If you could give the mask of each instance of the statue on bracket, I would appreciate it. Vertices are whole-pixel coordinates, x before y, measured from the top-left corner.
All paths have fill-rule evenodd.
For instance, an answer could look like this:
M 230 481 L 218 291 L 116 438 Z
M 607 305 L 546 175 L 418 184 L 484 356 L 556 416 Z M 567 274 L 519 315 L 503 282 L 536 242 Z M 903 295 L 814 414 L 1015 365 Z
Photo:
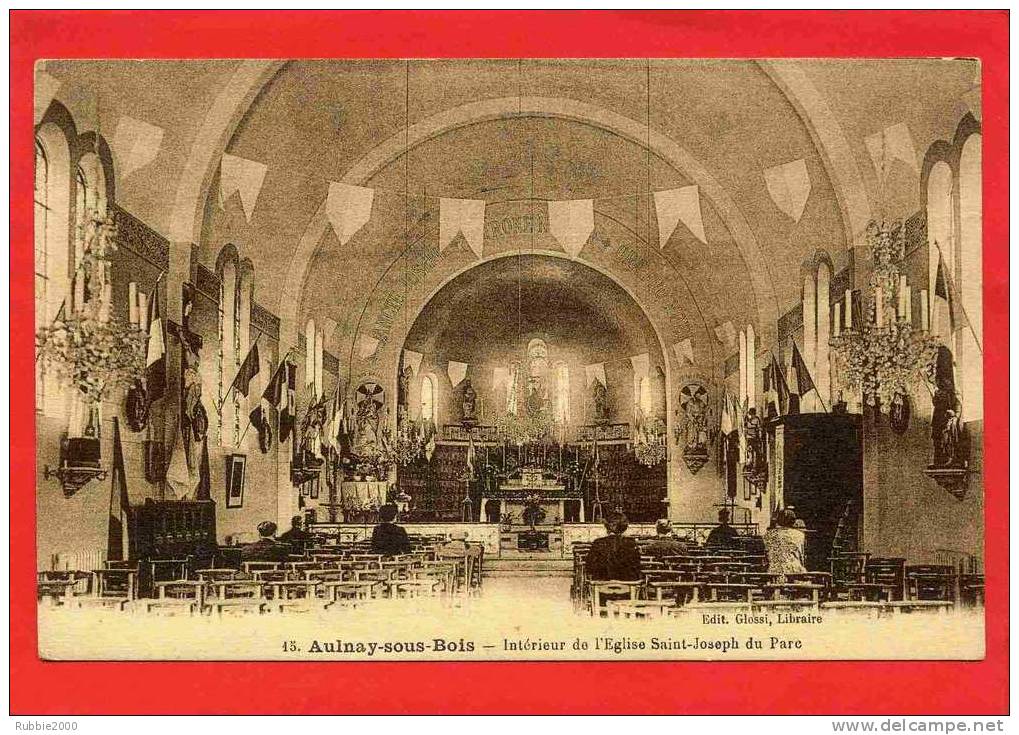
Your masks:
M 608 400 L 607 388 L 601 381 L 596 379 L 593 383 L 592 395 L 593 417 L 593 423 L 598 424 L 605 424 L 609 423 L 610 415 Z
M 969 462 L 964 442 L 964 434 L 960 423 L 961 405 L 955 389 L 952 354 L 947 347 L 941 346 L 938 350 L 935 368 L 935 389 L 932 400 L 933 404 L 931 431 L 933 450 L 933 459 L 932 466 L 936 468 L 965 468 Z
M 701 384 L 692 382 L 684 386 L 680 392 L 681 425 L 677 430 L 677 440 L 683 443 L 683 458 L 691 474 L 696 474 L 707 461 L 709 456 L 708 447 L 709 441 L 708 424 L 709 398 L 707 389 Z

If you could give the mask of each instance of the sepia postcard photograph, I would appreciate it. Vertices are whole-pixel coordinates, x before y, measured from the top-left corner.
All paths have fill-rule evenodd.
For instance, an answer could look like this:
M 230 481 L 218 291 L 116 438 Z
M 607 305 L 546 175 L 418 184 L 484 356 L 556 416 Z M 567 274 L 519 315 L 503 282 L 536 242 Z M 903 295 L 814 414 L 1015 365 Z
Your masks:
M 985 119 L 982 58 L 947 54 L 760 55 L 732 52 L 676 57 L 653 45 L 646 53 L 443 55 L 425 53 L 251 54 L 38 54 L 30 60 L 34 142 L 32 371 L 35 469 L 26 476 L 35 596 L 33 656 L 45 662 L 722 662 L 983 661 L 989 653 L 985 597 L 1008 595 L 984 576 L 988 556 L 984 411 L 995 399 L 985 381 L 984 130 L 1008 119 Z

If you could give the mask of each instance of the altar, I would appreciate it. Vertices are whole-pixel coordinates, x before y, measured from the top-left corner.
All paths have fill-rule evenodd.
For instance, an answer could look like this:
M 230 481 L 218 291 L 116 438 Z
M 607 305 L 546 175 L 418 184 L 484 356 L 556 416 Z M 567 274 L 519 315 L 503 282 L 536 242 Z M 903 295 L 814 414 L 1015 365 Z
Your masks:
M 480 520 L 496 520 L 504 524 L 523 525 L 531 525 L 525 515 L 525 510 L 530 507 L 540 509 L 545 516 L 538 523 L 559 525 L 567 520 L 567 501 L 575 501 L 579 509 L 577 514 L 579 522 L 585 522 L 582 491 L 569 489 L 556 478 L 546 476 L 541 468 L 523 468 L 519 473 L 519 477 L 511 477 L 497 487 L 489 490 L 482 495 L 480 505 Z M 498 519 L 487 518 L 490 501 L 498 501 Z

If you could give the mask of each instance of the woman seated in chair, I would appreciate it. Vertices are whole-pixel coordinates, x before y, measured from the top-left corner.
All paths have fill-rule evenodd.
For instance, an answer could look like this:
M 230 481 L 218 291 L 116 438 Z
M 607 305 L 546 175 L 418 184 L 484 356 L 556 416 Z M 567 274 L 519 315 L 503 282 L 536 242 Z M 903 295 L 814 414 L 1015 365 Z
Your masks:
M 804 558 L 805 534 L 798 525 L 795 513 L 790 509 L 777 510 L 772 527 L 763 536 L 769 573 L 783 575 L 805 573 Z
M 634 581 L 641 579 L 640 552 L 634 539 L 622 536 L 628 527 L 628 522 L 625 516 L 620 513 L 607 516 L 604 523 L 609 535 L 595 540 L 590 547 L 585 563 L 586 575 L 590 580 L 601 581 L 607 580 Z

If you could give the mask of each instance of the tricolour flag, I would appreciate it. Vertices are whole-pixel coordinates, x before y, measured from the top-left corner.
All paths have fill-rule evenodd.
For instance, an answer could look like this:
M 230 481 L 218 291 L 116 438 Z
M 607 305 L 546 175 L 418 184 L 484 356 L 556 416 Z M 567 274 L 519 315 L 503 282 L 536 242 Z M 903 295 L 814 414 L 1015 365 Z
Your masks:
M 802 397 L 811 391 L 815 389 L 815 385 L 807 367 L 794 341 L 793 343 L 792 366 L 795 372 L 796 382 L 795 388 L 798 395 Z
M 118 417 L 113 417 L 113 443 L 112 476 L 109 513 L 107 559 L 113 561 L 121 561 L 128 559 L 128 541 L 127 537 L 129 501 L 122 444 Z
M 166 372 L 166 352 L 164 332 L 158 302 L 158 282 L 157 287 L 149 297 L 146 321 L 148 332 L 148 338 L 146 352 L 146 389 L 150 403 L 160 398 L 165 394 Z
M 945 341 L 950 337 L 952 330 L 952 313 L 949 286 L 944 261 L 939 251 L 938 264 L 934 286 L 931 307 L 931 332 Z
M 250 383 L 253 378 L 259 374 L 260 368 L 260 363 L 257 340 L 249 350 L 238 371 L 231 385 L 231 389 L 235 389 L 247 398 L 250 388 Z

